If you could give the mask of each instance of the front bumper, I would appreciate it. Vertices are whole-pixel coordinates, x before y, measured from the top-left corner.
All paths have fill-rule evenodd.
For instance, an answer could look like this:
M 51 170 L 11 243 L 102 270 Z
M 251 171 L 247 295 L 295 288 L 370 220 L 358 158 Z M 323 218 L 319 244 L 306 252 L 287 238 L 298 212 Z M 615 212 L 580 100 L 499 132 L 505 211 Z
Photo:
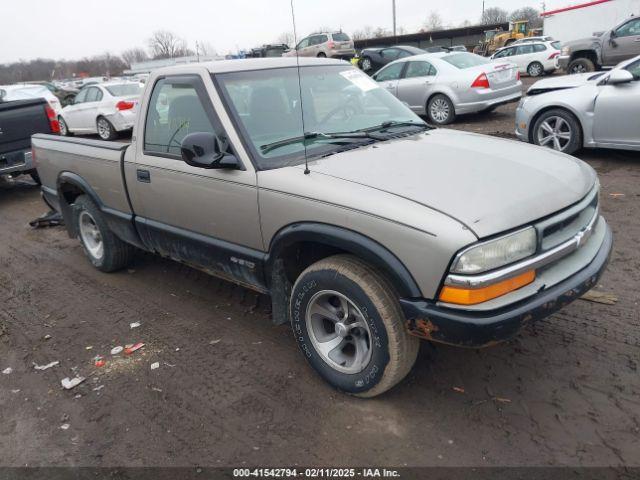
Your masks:
M 557 63 L 559 68 L 566 70 L 570 62 L 571 57 L 568 55 L 562 56 L 564 55 L 561 55 L 555 58 L 557 58 Z
M 400 299 L 410 333 L 425 339 L 459 346 L 477 348 L 491 345 L 508 339 L 516 335 L 524 325 L 547 317 L 577 299 L 596 284 L 607 264 L 612 247 L 613 237 L 610 229 L 607 225 L 604 239 L 595 257 L 587 266 L 561 282 L 526 299 L 499 309 L 490 311 L 466 311 L 438 306 L 432 301 L 421 299 Z

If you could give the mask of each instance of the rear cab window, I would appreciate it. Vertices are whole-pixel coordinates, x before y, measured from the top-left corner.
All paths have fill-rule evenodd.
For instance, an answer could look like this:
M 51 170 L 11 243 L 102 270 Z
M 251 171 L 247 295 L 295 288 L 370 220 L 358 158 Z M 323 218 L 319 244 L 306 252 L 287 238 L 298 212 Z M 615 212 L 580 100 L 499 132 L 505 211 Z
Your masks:
M 221 128 L 214 128 L 214 123 L 218 124 L 200 78 L 196 76 L 178 76 L 163 78 L 157 81 L 153 89 L 146 114 L 144 138 L 144 150 L 146 154 L 174 157 L 180 158 L 181 144 L 186 135 L 196 132 L 206 132 L 221 135 Z
M 486 64 L 491 62 L 488 59 L 474 54 L 460 52 L 462 53 L 457 53 L 443 56 L 441 59 L 459 69 L 464 69 Z

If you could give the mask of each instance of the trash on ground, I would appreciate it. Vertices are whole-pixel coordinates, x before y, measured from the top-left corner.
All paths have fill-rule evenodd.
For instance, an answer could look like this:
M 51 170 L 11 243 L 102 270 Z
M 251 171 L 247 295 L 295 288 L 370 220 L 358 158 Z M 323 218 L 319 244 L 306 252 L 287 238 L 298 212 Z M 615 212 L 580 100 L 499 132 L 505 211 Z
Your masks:
M 465 389 L 461 387 L 454 387 L 456 386 L 452 387 L 453 390 L 459 393 L 460 393 L 464 394 L 465 393 Z
M 112 349 L 110 353 L 112 354 L 110 355 L 117 355 L 121 353 L 124 349 L 122 346 L 117 346 L 113 348 Z
M 13 371 L 14 370 L 10 367 L 5 368 L 2 372 L 2 373 L 6 375 L 7 375 L 12 373 Z
M 493 400 L 502 403 L 511 403 L 511 400 L 507 398 L 499 397 L 494 397 Z
M 626 195 L 623 193 L 610 193 L 609 196 L 616 197 L 621 197 Z
M 67 390 L 75 388 L 75 387 L 81 383 L 86 380 L 85 377 L 75 377 L 72 379 L 68 378 L 70 377 L 65 377 L 65 378 L 61 380 L 62 387 Z
M 92 350 L 93 348 L 93 346 L 86 346 L 85 349 L 88 350 Z
M 70 424 L 66 423 L 64 424 L 63 424 L 59 427 L 63 430 L 68 430 L 70 426 Z
M 104 385 L 99 385 L 101 386 L 98 386 L 94 388 L 93 387 L 93 391 L 100 391 L 103 387 L 104 389 Z
M 54 210 L 52 210 L 47 213 L 28 223 L 32 228 L 40 228 L 64 225 L 64 221 L 62 215 Z
M 141 324 L 141 322 L 133 322 L 131 323 L 130 324 L 130 328 L 133 329 L 139 327 Z
M 580 297 L 583 300 L 609 305 L 614 305 L 618 300 L 617 295 L 611 293 L 601 292 L 593 290 L 590 290 Z
M 48 340 L 52 338 L 52 335 L 48 334 L 46 334 L 43 338 L 44 340 Z
M 14 394 L 16 394 L 20 392 L 20 389 L 13 389 L 10 391 Z
M 34 369 L 37 370 L 43 371 L 53 367 L 59 365 L 60 362 L 58 361 L 53 361 L 48 364 L 44 365 L 38 365 L 34 363 Z
M 94 358 L 94 365 L 99 368 L 104 366 L 106 363 L 106 362 L 102 357 L 98 356 Z
M 156 362 L 152 363 L 150 367 L 152 371 L 153 370 L 158 369 L 160 366 L 159 362 Z
M 210 345 L 214 345 L 220 342 L 222 340 L 220 339 L 214 339 L 209 342 Z
M 162 389 L 161 388 L 153 387 L 152 386 L 152 391 L 158 392 L 162 392 Z
M 129 355 L 142 348 L 146 345 L 145 344 L 141 342 L 139 342 L 134 344 L 125 346 L 124 351 L 125 354 Z

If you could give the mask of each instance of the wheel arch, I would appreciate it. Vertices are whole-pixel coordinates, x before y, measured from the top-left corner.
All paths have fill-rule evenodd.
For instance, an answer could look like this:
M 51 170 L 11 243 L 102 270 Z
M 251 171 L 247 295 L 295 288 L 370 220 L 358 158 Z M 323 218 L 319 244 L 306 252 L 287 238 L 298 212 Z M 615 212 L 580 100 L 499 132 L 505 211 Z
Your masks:
M 581 121 L 579 115 L 570 108 L 564 105 L 559 105 L 555 104 L 557 105 L 546 106 L 537 111 L 531 118 L 529 124 L 530 126 L 528 134 L 528 139 L 529 143 L 533 143 L 534 133 L 534 127 L 540 116 L 547 112 L 551 110 L 562 110 L 568 113 L 573 116 L 577 123 L 580 129 L 581 138 L 582 138 L 584 144 L 584 127 Z
M 285 323 L 288 319 L 288 300 L 292 286 L 299 274 L 310 265 L 324 258 L 341 253 L 351 254 L 367 262 L 377 269 L 391 282 L 399 296 L 406 298 L 417 298 L 421 296 L 421 292 L 414 278 L 404 264 L 387 248 L 371 238 L 347 228 L 317 222 L 301 222 L 288 225 L 280 229 L 272 238 L 266 260 L 266 279 L 272 294 L 273 306 L 273 318 L 275 323 Z
M 87 195 L 101 210 L 103 206 L 98 195 L 85 179 L 77 174 L 68 171 L 64 171 L 59 174 L 56 185 L 61 210 L 69 236 L 73 238 L 77 237 L 77 225 L 75 225 L 72 206 L 76 199 L 81 195 Z
M 425 103 L 425 115 L 428 114 L 428 105 L 432 98 L 438 95 L 443 95 L 447 97 L 451 102 L 453 106 L 454 112 L 457 116 L 456 107 L 456 100 L 454 95 L 450 92 L 446 91 L 440 88 L 439 90 L 428 93 Z
M 597 52 L 591 49 L 582 49 L 572 52 L 570 59 L 569 64 L 575 60 L 581 58 L 585 58 L 592 61 L 597 69 L 600 63 L 599 61 L 599 57 Z

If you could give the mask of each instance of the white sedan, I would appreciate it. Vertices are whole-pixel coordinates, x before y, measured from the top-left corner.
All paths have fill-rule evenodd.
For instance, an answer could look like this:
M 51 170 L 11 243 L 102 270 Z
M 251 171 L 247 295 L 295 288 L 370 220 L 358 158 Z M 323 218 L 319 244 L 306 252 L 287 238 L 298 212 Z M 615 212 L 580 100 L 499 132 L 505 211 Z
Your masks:
M 135 119 L 135 108 L 142 93 L 144 85 L 137 82 L 106 82 L 101 84 L 87 86 L 80 91 L 75 98 L 73 104 L 64 107 L 58 118 L 62 135 L 80 134 L 98 134 L 102 140 L 111 140 L 117 137 L 118 132 L 132 130 Z
M 496 52 L 491 58 L 492 61 L 498 61 L 502 62 L 506 60 L 517 65 L 520 73 L 525 73 L 532 77 L 537 77 L 547 73 L 551 73 L 558 68 L 557 59 L 560 53 L 560 42 L 553 41 L 551 42 L 533 42 L 514 45 L 503 48 Z

